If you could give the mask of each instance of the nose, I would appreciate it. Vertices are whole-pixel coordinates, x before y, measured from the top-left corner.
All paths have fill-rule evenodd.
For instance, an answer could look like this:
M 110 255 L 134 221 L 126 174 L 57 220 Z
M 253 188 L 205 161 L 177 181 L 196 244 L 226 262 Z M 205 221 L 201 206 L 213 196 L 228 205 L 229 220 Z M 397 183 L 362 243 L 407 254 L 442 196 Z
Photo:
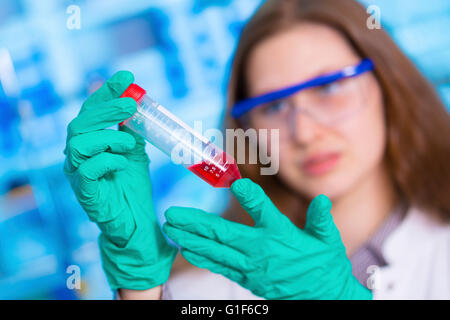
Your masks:
M 319 124 L 315 120 L 311 118 L 311 116 L 302 110 L 296 109 L 290 118 L 290 128 L 292 138 L 298 143 L 302 145 L 305 145 L 317 138 L 320 132 Z

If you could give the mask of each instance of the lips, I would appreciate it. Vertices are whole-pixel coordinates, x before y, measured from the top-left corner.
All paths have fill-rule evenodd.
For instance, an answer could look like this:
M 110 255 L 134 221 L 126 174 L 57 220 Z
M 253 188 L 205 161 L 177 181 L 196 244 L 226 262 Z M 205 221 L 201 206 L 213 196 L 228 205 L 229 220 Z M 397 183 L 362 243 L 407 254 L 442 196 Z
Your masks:
M 302 164 L 302 168 L 304 172 L 308 175 L 313 176 L 317 176 L 322 175 L 332 170 L 336 165 L 341 155 L 337 152 L 324 152 L 322 153 L 318 153 L 314 154 L 306 159 Z

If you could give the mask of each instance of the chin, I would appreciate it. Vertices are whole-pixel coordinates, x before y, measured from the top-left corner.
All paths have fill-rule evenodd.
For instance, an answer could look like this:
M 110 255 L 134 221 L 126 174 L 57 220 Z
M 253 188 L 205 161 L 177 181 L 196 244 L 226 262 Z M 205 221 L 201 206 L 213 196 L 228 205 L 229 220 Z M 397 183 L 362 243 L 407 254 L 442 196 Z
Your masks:
M 341 196 L 350 188 L 352 182 L 348 174 L 330 173 L 322 176 L 312 177 L 301 174 L 284 176 L 280 171 L 280 178 L 294 190 L 308 198 L 312 199 L 313 198 L 320 194 L 324 194 L 332 200 Z

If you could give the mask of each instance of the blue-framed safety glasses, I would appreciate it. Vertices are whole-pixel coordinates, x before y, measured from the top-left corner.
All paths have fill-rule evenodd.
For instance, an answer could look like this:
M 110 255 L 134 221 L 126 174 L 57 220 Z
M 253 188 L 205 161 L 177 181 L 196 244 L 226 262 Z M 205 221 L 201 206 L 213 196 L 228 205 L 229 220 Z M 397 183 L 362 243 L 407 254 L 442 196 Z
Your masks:
M 233 118 L 238 118 L 240 117 L 254 108 L 262 105 L 288 97 L 303 90 L 326 85 L 344 79 L 357 76 L 374 69 L 374 64 L 372 60 L 368 59 L 363 59 L 358 65 L 346 67 L 336 72 L 325 74 L 292 86 L 274 91 L 258 96 L 243 100 L 234 105 L 231 110 L 231 114 Z

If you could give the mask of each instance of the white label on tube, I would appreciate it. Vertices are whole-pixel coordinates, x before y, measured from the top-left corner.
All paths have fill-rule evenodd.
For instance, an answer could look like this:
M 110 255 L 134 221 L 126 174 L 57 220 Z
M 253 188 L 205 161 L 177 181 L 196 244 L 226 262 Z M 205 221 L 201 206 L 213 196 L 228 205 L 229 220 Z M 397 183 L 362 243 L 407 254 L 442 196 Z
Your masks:
M 190 133 L 191 133 L 197 138 L 206 144 L 210 143 L 209 142 L 209 140 L 208 140 L 204 137 L 188 126 L 174 115 L 171 113 L 161 105 L 158 105 L 157 109 L 162 113 L 168 117 Z

